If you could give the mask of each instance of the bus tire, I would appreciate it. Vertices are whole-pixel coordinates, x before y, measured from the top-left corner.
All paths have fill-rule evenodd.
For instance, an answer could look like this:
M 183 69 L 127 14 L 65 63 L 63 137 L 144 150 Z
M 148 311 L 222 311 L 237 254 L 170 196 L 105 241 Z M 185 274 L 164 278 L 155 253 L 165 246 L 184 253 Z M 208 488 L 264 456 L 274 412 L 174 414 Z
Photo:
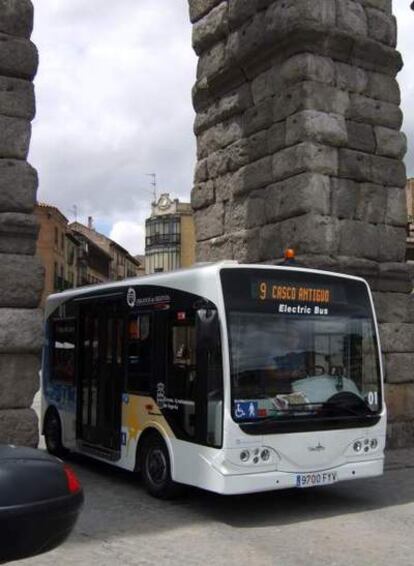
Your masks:
M 182 492 L 182 486 L 173 481 L 171 477 L 171 470 L 170 459 L 167 447 L 163 439 L 159 434 L 154 432 L 144 438 L 141 453 L 140 469 L 143 482 L 148 493 L 154 497 L 162 499 L 171 499 L 179 496 Z
M 49 453 L 57 457 L 64 456 L 67 452 L 62 443 L 62 428 L 60 418 L 58 412 L 53 408 L 47 411 L 44 422 L 43 432 L 45 439 L 46 448 Z

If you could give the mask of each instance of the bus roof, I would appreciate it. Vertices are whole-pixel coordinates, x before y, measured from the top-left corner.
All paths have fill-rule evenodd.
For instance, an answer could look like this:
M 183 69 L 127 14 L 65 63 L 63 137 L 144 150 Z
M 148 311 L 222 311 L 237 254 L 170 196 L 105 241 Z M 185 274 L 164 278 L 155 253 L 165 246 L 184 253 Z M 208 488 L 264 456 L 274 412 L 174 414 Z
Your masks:
M 167 287 L 171 287 L 187 291 L 192 291 L 188 287 L 198 282 L 217 278 L 219 271 L 224 268 L 232 269 L 237 268 L 272 269 L 284 271 L 297 271 L 323 274 L 331 276 L 361 281 L 367 283 L 363 278 L 351 275 L 330 271 L 313 269 L 294 265 L 248 264 L 241 264 L 234 260 L 223 260 L 223 261 L 207 263 L 199 263 L 189 268 L 178 269 L 173 271 L 153 274 L 139 277 L 127 278 L 122 280 L 93 285 L 88 285 L 52 294 L 47 297 L 45 308 L 45 317 L 47 318 L 55 309 L 69 300 L 75 298 L 89 295 L 93 296 L 97 292 L 108 290 L 127 288 L 131 286 L 148 285 L 157 285 Z

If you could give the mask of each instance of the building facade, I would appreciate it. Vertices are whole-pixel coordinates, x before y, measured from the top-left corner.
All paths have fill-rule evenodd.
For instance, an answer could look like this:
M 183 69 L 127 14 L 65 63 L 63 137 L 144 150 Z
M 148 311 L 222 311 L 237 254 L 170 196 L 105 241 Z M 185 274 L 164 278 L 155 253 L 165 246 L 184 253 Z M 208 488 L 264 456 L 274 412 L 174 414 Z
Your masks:
M 92 217 L 89 217 L 87 226 L 75 221 L 68 226 L 77 236 L 81 235 L 87 238 L 89 242 L 93 243 L 106 253 L 110 257 L 109 270 L 107 279 L 112 280 L 120 280 L 125 278 L 141 276 L 145 274 L 143 263 L 133 256 L 124 248 L 106 236 L 94 230 Z
M 42 203 L 38 203 L 35 208 L 35 213 L 40 226 L 36 252 L 41 258 L 45 271 L 45 284 L 40 306 L 44 308 L 45 300 L 49 294 L 80 286 L 101 283 L 112 280 L 117 280 L 144 275 L 144 262 L 133 257 L 120 245 L 93 229 L 91 218 L 88 227 L 76 221 L 70 225 L 67 218 L 55 206 Z
M 411 272 L 414 279 L 414 178 L 408 178 L 406 186 L 407 205 L 408 219 L 408 225 L 407 248 L 407 259 L 410 264 L 411 268 Z
M 146 221 L 145 260 L 145 272 L 149 274 L 157 272 L 170 271 L 183 267 L 188 267 L 194 264 L 195 258 L 195 238 L 193 214 L 191 203 L 182 203 L 177 199 L 171 200 L 169 193 L 163 193 L 157 201 L 152 203 L 152 210 L 151 215 Z
M 40 305 L 43 307 L 47 296 L 52 293 L 74 287 L 78 285 L 78 276 L 77 269 L 79 250 L 80 245 L 76 238 L 72 235 L 68 229 L 68 219 L 61 213 L 57 207 L 39 202 L 35 207 L 35 213 L 40 226 L 36 253 L 41 257 L 45 270 L 45 283 Z

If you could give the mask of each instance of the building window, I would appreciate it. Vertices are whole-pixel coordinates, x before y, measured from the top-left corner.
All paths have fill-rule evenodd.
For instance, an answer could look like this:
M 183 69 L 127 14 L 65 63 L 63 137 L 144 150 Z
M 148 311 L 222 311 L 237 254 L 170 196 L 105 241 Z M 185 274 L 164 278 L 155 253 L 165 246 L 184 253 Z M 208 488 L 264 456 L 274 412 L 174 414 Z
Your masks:
M 58 228 L 56 226 L 54 229 L 54 243 L 56 247 L 58 246 L 58 242 L 59 238 Z

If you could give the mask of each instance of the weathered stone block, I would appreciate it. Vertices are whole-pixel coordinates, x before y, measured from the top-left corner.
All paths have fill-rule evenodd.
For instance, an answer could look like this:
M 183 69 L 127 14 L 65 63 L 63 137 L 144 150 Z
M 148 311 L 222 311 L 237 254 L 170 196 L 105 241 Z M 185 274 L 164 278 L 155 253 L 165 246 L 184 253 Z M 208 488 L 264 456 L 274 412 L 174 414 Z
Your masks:
M 34 308 L 38 306 L 43 287 L 44 271 L 40 258 L 37 256 L 31 256 L 3 254 L 1 259 L 2 263 L 2 267 L 0 271 L 0 307 L 11 307 Z
M 354 41 L 353 45 L 352 54 L 350 61 L 353 65 L 364 68 L 369 71 L 380 72 L 393 77 L 400 71 L 403 65 L 401 54 L 393 48 L 369 38 L 367 39 L 361 36 L 353 36 Z
M 194 179 L 194 183 L 196 184 L 201 183 L 207 180 L 208 179 L 207 164 L 207 158 L 204 158 L 204 159 L 197 161 L 195 168 Z
M 401 292 L 404 293 L 411 293 L 412 289 L 412 283 L 410 277 L 410 273 L 409 266 L 405 263 L 392 263 L 382 263 L 378 265 L 379 270 L 377 286 L 377 290 L 385 292 L 389 291 L 397 293 Z
M 0 410 L 0 443 L 7 444 L 15 444 L 33 447 L 37 447 L 38 441 L 38 417 L 33 409 L 6 409 L 4 410 Z
M 340 62 L 335 62 L 336 78 L 336 86 L 341 89 L 356 93 L 364 93 L 368 86 L 368 74 L 364 69 Z
M 313 254 L 332 254 L 337 251 L 336 222 L 330 217 L 308 214 L 265 226 L 261 229 L 260 238 L 260 256 L 262 260 L 280 259 L 283 255 L 284 250 L 288 247 L 293 247 L 297 251 L 298 255 L 310 253 Z M 307 233 L 307 238 L 303 238 L 303 233 Z
M 191 202 L 193 209 L 197 210 L 212 205 L 215 201 L 215 197 L 214 184 L 211 180 L 206 182 L 195 185 L 192 190 L 191 197 Z
M 280 92 L 275 98 L 273 113 L 273 119 L 277 122 L 285 119 L 289 116 L 303 110 L 315 110 L 334 114 L 345 115 L 349 106 L 349 96 L 347 92 L 338 89 L 332 86 L 312 81 L 306 81 L 290 87 Z
M 381 262 L 405 262 L 406 246 L 406 228 L 378 224 L 378 235 L 379 249 L 378 260 Z
M 235 232 L 231 235 L 231 239 L 233 252 L 233 257 L 244 263 L 255 263 L 260 261 L 260 229 L 256 228 L 248 230 L 242 230 Z
M 385 223 L 388 224 L 398 226 L 402 226 L 406 227 L 407 223 L 407 206 L 405 190 L 401 188 L 387 188 L 387 201 L 385 217 Z
M 252 80 L 251 86 L 253 101 L 255 105 L 259 104 L 265 100 L 272 97 L 275 93 L 274 76 L 274 69 L 268 69 L 260 74 Z
M 368 27 L 367 18 L 363 7 L 358 2 L 351 0 L 340 0 L 336 2 L 337 14 L 337 24 L 339 28 L 349 33 L 366 36 L 368 32 Z
M 194 128 L 195 133 L 198 134 L 210 127 L 225 120 L 242 113 L 251 106 L 252 102 L 250 87 L 246 84 L 240 87 L 235 89 L 209 106 L 206 110 L 199 112 L 196 117 Z
M 391 421 L 398 420 L 408 420 L 414 418 L 414 384 L 410 383 L 406 383 L 402 384 L 385 384 L 385 399 L 388 412 L 388 416 Z
M 368 21 L 369 34 L 373 39 L 394 47 L 396 46 L 397 32 L 396 19 L 391 15 L 387 14 L 380 10 L 373 8 L 367 8 L 366 10 Z
M 368 97 L 357 94 L 352 94 L 350 98 L 351 100 L 348 110 L 346 114 L 347 119 L 364 122 L 376 126 L 380 125 L 398 130 L 401 126 L 402 122 L 402 113 L 399 107 L 395 104 L 378 100 L 372 99 Z
M 255 198 L 249 197 L 247 198 L 239 199 L 229 202 L 225 217 L 225 232 L 232 232 L 240 230 L 253 228 L 259 226 L 263 223 L 265 216 L 265 202 L 263 198 Z
M 216 42 L 225 37 L 228 31 L 228 6 L 227 1 L 223 1 L 217 6 L 212 9 L 201 19 L 193 25 L 192 41 L 193 47 L 196 53 L 199 54 L 204 50 L 208 48 Z
M 25 80 L 6 77 L 0 77 L 0 114 L 7 116 L 32 120 L 35 114 L 35 107 L 34 88 L 32 83 Z
M 40 356 L 28 354 L 24 355 L 14 354 L 0 354 L 0 411 L 3 409 L 14 409 L 27 408 L 32 405 L 34 396 L 39 388 L 39 379 L 38 374 L 40 367 Z
M 359 0 L 362 5 L 368 7 L 372 7 L 385 12 L 391 14 L 392 8 L 392 0 Z
M 346 256 L 361 257 L 369 259 L 377 260 L 379 251 L 378 248 L 378 236 L 377 227 L 373 225 L 358 221 L 348 220 L 341 220 L 339 223 L 339 236 L 340 240 L 339 245 L 339 254 Z
M 268 7 L 266 14 L 266 21 L 269 31 L 273 31 L 284 32 L 292 30 L 296 27 L 303 26 L 304 22 L 309 25 L 316 24 L 326 27 L 330 27 L 335 25 L 336 15 L 335 4 L 330 0 L 287 0 L 283 2 L 275 2 Z
M 0 32 L 11 35 L 26 38 L 30 38 L 33 27 L 33 6 L 31 0 L 19 0 L 15 1 L 5 0 L 0 0 Z
M 414 353 L 414 325 L 405 323 L 381 323 L 379 326 L 380 332 L 382 351 L 386 353 Z
M 257 0 L 228 0 L 228 9 L 229 13 L 228 17 L 229 21 L 229 25 L 231 29 L 234 29 L 250 18 L 255 14 L 258 7 L 258 3 Z
M 38 354 L 42 348 L 43 342 L 43 311 L 40 309 L 24 309 L 2 308 L 0 311 L 0 353 L 31 353 Z
M 226 61 L 226 43 L 222 41 L 213 46 L 212 48 L 207 51 L 203 52 L 198 61 L 197 70 L 197 80 L 201 80 L 203 78 L 207 78 L 217 73 L 224 68 Z
M 194 215 L 195 221 L 197 240 L 207 240 L 224 234 L 224 208 L 222 203 L 212 204 L 211 206 L 200 211 L 196 211 Z
M 198 159 L 202 159 L 209 156 L 212 153 L 227 146 L 244 137 L 242 121 L 240 117 L 236 117 L 216 125 L 201 133 L 197 139 L 197 151 Z
M 0 253 L 15 254 L 34 255 L 36 250 L 36 242 L 39 228 L 38 223 L 34 215 L 18 213 L 7 213 L 5 212 L 0 214 Z
M 212 153 L 207 159 L 207 166 L 208 176 L 210 180 L 224 174 L 228 172 L 228 151 L 225 149 Z
M 286 124 L 286 145 L 292 145 L 306 140 L 337 146 L 346 145 L 347 139 L 347 130 L 344 117 L 337 114 L 330 114 L 323 112 L 312 110 L 306 110 L 289 117 Z
M 32 80 L 36 74 L 38 63 L 38 54 L 35 45 L 27 39 L 23 39 L 0 33 L 0 75 Z
M 268 130 L 264 130 L 251 135 L 247 140 L 247 151 L 250 161 L 255 161 L 273 152 L 270 150 L 268 140 L 269 133 Z
M 287 85 L 304 81 L 312 81 L 324 83 L 330 85 L 334 84 L 335 80 L 335 65 L 332 59 L 311 53 L 304 53 L 295 55 L 290 58 L 280 66 L 273 68 L 273 81 L 275 86 L 274 91 L 275 92 Z
M 379 322 L 410 322 L 409 303 L 409 299 L 410 295 L 406 293 L 388 293 L 374 292 L 373 295 L 377 318 Z
M 198 241 L 196 245 L 196 257 L 198 262 L 204 261 L 208 262 L 221 261 L 219 260 L 231 259 L 234 257 L 232 244 L 230 240 L 230 235 L 219 237 L 204 241 Z
M 5 158 L 26 159 L 28 153 L 31 133 L 31 125 L 29 121 L 18 118 L 14 118 L 6 116 L 0 115 L 0 157 Z
M 234 177 L 234 195 L 239 196 L 253 190 L 259 189 L 271 183 L 273 179 L 272 168 L 272 157 L 266 157 L 251 163 L 239 169 Z
M 213 8 L 223 0 L 189 0 L 189 5 L 190 21 L 193 23 L 197 21 L 209 12 Z
M 354 217 L 359 198 L 359 184 L 348 179 L 331 178 L 331 200 L 332 214 L 339 219 L 353 219 Z
M 355 219 L 370 223 L 377 224 L 384 223 L 387 200 L 387 189 L 383 186 L 370 183 L 362 183 L 359 187 L 358 201 L 355 213 Z
M 402 159 L 407 150 L 407 139 L 404 133 L 402 132 L 387 128 L 381 127 L 375 127 L 376 149 L 376 153 L 379 155 L 391 157 L 398 159 Z
M 248 136 L 266 128 L 273 122 L 273 103 L 271 99 L 268 99 L 247 110 L 243 116 L 243 127 L 245 135 Z
M 270 186 L 266 192 L 266 223 L 271 223 L 276 221 L 306 214 L 310 212 L 322 215 L 328 215 L 330 210 L 330 178 L 322 175 L 309 173 L 305 173 L 290 178 Z
M 347 120 L 346 122 L 348 137 L 347 145 L 349 148 L 369 153 L 374 153 L 376 148 L 376 143 L 374 134 L 374 130 L 372 126 L 364 123 Z
M 405 185 L 406 179 L 404 164 L 399 160 L 372 155 L 357 151 L 340 148 L 339 151 L 339 176 L 362 182 L 371 182 L 388 186 L 401 187 Z
M 232 198 L 236 181 L 237 181 L 235 173 L 230 173 L 217 178 L 216 178 L 214 182 L 215 188 L 215 194 L 216 202 L 224 202 L 229 200 Z
M 386 381 L 389 383 L 401 383 L 414 382 L 414 352 L 409 354 L 386 354 L 385 358 L 386 360 Z
M 0 159 L 0 212 L 31 212 L 35 204 L 38 181 L 36 170 L 26 162 L 18 160 L 14 160 Z
M 387 427 L 387 445 L 388 449 L 392 449 L 407 448 L 414 446 L 414 421 L 395 421 L 393 422 L 388 422 Z
M 265 12 L 261 11 L 256 13 L 252 19 L 248 21 L 229 35 L 227 43 L 227 52 L 228 60 L 234 64 L 242 66 L 249 79 L 250 77 L 245 65 L 247 61 L 253 57 L 259 50 L 263 48 L 265 28 Z
M 338 157 L 336 149 L 328 146 L 315 144 L 310 142 L 304 142 L 280 151 L 273 157 L 273 176 L 274 180 L 278 180 L 309 171 L 326 175 L 337 175 L 338 169 Z
M 286 141 L 286 122 L 278 122 L 271 127 L 268 131 L 267 137 L 268 141 L 268 151 L 272 154 L 277 152 L 281 149 L 285 147 Z
M 378 72 L 368 72 L 368 83 L 365 94 L 371 98 L 385 101 L 399 105 L 401 102 L 401 95 L 399 85 L 395 78 Z

